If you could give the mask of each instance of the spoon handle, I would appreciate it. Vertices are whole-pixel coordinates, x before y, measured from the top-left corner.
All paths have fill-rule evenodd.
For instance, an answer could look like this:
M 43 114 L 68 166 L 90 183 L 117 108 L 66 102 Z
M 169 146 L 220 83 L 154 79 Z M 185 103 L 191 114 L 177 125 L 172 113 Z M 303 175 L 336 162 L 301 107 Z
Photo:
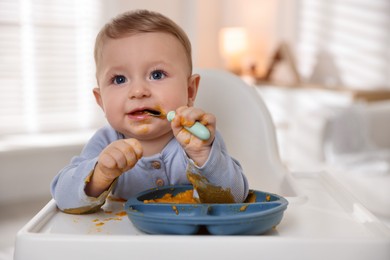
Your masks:
M 210 137 L 210 133 L 208 129 L 202 124 L 199 122 L 195 122 L 195 124 L 190 127 L 184 126 L 185 130 L 186 129 L 192 134 L 198 138 L 202 140 L 208 140 Z M 175 116 L 175 111 L 169 111 L 167 115 L 167 119 L 168 121 L 172 121 Z

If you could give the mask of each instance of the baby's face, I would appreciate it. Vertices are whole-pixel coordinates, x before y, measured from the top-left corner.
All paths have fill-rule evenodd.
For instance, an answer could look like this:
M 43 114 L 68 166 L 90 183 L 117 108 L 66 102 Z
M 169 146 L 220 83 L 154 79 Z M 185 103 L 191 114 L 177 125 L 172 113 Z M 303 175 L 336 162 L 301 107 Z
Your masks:
M 127 137 L 132 137 L 141 140 L 148 140 L 171 133 L 170 123 L 163 117 L 167 112 L 185 105 L 192 106 L 195 98 L 197 87 L 197 77 L 190 75 L 190 71 L 184 48 L 176 38 L 169 34 L 157 33 L 141 33 L 118 39 L 110 39 L 106 41 L 102 49 L 98 72 L 98 78 L 99 88 L 94 88 L 94 94 L 97 102 L 104 111 L 107 119 L 113 128 L 122 133 Z M 154 113 L 161 113 L 160 117 L 151 116 Z

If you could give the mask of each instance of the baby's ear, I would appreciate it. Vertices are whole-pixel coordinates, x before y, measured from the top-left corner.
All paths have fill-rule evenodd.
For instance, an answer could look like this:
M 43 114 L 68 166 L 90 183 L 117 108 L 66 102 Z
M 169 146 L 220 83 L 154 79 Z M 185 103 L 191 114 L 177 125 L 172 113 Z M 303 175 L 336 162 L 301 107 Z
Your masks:
M 93 92 L 96 102 L 102 109 L 104 112 L 104 108 L 102 99 L 100 91 L 101 90 L 97 87 L 93 89 Z
M 188 81 L 188 87 L 187 85 L 188 91 L 188 106 L 193 106 L 195 101 L 199 85 L 200 80 L 200 76 L 199 74 L 195 74 L 191 76 Z

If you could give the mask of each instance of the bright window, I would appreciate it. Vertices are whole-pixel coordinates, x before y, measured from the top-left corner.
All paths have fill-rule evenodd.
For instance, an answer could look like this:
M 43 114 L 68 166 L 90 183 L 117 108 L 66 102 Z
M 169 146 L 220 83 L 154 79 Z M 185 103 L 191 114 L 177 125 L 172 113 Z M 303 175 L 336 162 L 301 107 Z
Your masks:
M 297 55 L 300 70 L 305 76 L 310 77 L 315 67 L 324 73 L 339 74 L 329 78 L 330 83 L 335 82 L 343 86 L 363 89 L 390 88 L 390 50 L 389 46 L 390 40 L 390 0 L 374 0 L 370 1 L 362 0 L 300 0 L 298 7 L 298 34 L 299 50 Z M 323 63 L 318 64 L 319 58 Z
M 0 0 L 0 125 L 0 134 L 31 133 L 92 128 L 102 124 L 102 114 L 93 100 L 92 89 L 96 84 L 93 56 L 94 39 L 101 25 L 101 1 L 95 0 L 18 0 Z

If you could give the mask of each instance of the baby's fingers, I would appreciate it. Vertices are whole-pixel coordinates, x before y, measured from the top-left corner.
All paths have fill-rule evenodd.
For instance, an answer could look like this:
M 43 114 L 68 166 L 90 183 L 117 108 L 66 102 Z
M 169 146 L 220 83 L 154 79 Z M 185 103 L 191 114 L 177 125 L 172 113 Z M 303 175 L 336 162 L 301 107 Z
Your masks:
M 117 169 L 121 172 L 128 171 L 126 170 L 130 169 L 137 163 L 138 159 L 142 157 L 142 146 L 137 140 L 133 139 L 126 139 L 124 140 L 119 140 L 112 143 L 104 150 L 100 157 L 99 162 L 104 167 L 108 169 Z
M 132 139 L 125 139 L 124 141 L 131 146 L 132 149 L 136 156 L 137 160 L 141 158 L 143 154 L 143 149 L 139 141 L 131 138 Z
M 102 165 L 103 166 L 108 169 L 122 169 L 126 168 L 127 162 L 126 153 L 131 153 L 127 150 L 129 150 L 128 145 L 124 142 L 115 142 L 117 143 L 112 143 L 110 147 L 109 147 L 103 152 L 99 161 Z
M 122 151 L 124 156 L 125 162 L 126 165 L 121 167 L 122 169 L 127 170 L 132 168 L 142 156 L 143 152 L 142 146 L 141 145 L 138 140 L 134 139 L 126 139 L 125 141 L 124 139 L 125 149 Z
M 99 162 L 101 165 L 102 166 L 109 169 L 112 169 L 116 167 L 117 163 L 114 157 L 109 153 L 102 153 L 102 154 L 99 159 Z
M 214 139 L 216 126 L 216 117 L 212 114 L 205 113 L 201 118 L 200 123 L 206 126 L 210 132 L 210 137 L 208 141 L 210 142 Z

